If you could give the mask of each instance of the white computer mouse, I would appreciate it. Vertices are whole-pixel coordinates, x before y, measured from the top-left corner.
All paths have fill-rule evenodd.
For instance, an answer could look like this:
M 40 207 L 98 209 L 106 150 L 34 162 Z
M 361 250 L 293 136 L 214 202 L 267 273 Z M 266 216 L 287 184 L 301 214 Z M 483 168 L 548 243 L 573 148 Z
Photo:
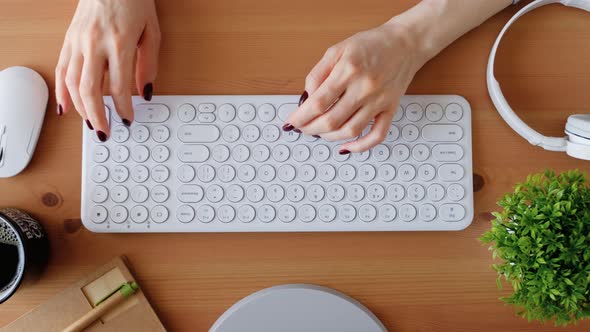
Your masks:
M 29 163 L 34 152 L 42 126 L 48 102 L 48 88 L 43 78 L 36 71 L 23 67 L 11 67 L 0 71 L 0 178 L 12 177 L 24 170 Z

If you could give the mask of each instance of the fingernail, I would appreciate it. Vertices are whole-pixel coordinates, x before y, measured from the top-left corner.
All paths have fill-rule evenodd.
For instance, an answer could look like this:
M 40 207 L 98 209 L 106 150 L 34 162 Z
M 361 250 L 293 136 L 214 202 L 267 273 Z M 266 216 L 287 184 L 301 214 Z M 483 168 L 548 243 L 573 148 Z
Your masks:
M 300 98 L 299 102 L 299 106 L 300 106 L 307 100 L 309 96 L 307 91 L 304 91 Z
M 94 130 L 94 129 L 90 121 L 88 120 L 86 120 L 86 123 L 88 127 L 90 130 Z
M 58 116 L 64 115 L 63 114 L 63 108 L 61 104 L 58 104 L 57 111 Z
M 130 121 L 126 119 L 122 119 L 123 124 L 128 127 L 132 126 L 131 125 L 131 121 Z
M 143 91 L 143 98 L 147 101 L 151 101 L 153 94 L 153 84 L 151 83 L 149 83 L 145 85 Z
M 284 124 L 282 128 L 284 131 L 288 132 L 294 129 L 294 125 L 293 127 L 292 125 L 287 123 L 288 124 Z
M 298 129 L 294 129 L 293 131 L 300 134 L 301 132 L 302 134 L 302 131 Z
M 349 150 L 348 150 L 342 149 L 344 150 L 340 150 L 339 153 L 341 155 L 347 155 L 351 153 Z
M 107 138 L 107 136 L 104 132 L 100 131 L 97 131 L 97 135 L 98 139 L 102 142 L 106 142 Z
M 317 135 L 312 135 L 312 137 L 320 139 L 318 138 L 321 138 L 321 136 Z

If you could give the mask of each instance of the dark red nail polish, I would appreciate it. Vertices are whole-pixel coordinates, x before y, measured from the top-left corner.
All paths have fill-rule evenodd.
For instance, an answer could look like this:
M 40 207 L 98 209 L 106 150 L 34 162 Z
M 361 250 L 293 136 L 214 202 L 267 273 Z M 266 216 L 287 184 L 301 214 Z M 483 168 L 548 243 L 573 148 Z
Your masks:
M 320 139 L 318 138 L 321 138 L 321 136 L 317 135 L 312 135 L 312 137 Z
M 293 131 L 300 134 L 301 132 L 302 134 L 302 131 L 298 129 L 294 129 Z
M 307 100 L 309 96 L 307 91 L 304 91 L 300 98 L 299 102 L 299 106 L 300 106 Z
M 93 126 L 92 125 L 89 120 L 86 120 L 86 123 L 88 127 L 90 130 L 94 130 Z
M 293 127 L 292 125 L 287 123 L 288 124 L 284 124 L 282 128 L 284 131 L 288 132 L 294 129 L 294 125 Z
M 340 150 L 339 153 L 341 155 L 347 155 L 351 153 L 349 150 L 347 150 L 343 149 L 345 150 Z
M 122 119 L 123 124 L 128 127 L 132 126 L 131 125 L 131 121 L 130 121 L 126 119 Z
M 107 138 L 107 136 L 104 132 L 100 131 L 97 131 L 97 135 L 98 139 L 102 142 L 106 142 Z
M 57 110 L 57 114 L 60 116 L 63 115 L 63 108 L 61 104 L 58 104 Z
M 151 83 L 149 83 L 145 85 L 143 91 L 143 97 L 146 101 L 150 101 L 152 100 L 153 92 L 153 84 Z

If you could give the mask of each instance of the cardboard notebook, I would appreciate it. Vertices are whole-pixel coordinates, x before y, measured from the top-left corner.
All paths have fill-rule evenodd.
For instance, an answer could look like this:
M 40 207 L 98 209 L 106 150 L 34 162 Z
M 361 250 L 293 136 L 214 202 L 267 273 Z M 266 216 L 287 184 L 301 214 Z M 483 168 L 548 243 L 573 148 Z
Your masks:
M 5 332 L 30 332 L 41 331 L 46 332 L 61 331 L 93 308 L 93 304 L 106 296 L 123 283 L 135 281 L 125 262 L 125 257 L 119 257 L 109 263 L 45 303 L 34 309 L 0 331 Z M 120 304 L 84 330 L 89 332 L 108 331 L 127 331 L 132 332 L 136 331 L 155 332 L 166 331 L 140 288 L 138 292 Z

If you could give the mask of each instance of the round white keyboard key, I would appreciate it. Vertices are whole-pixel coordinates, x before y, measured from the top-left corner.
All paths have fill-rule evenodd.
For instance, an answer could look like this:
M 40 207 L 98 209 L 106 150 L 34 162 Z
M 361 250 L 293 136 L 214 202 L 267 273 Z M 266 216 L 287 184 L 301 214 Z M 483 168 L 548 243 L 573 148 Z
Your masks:
M 412 122 L 416 122 L 422 119 L 424 112 L 422 106 L 416 103 L 411 103 L 413 104 L 409 104 L 406 108 L 405 113 L 407 119 Z
M 162 163 L 169 159 L 170 153 L 169 149 L 167 147 L 162 145 L 158 145 L 153 148 L 151 154 L 153 160 L 158 163 Z
M 275 210 L 272 206 L 268 205 L 262 205 L 262 206 L 258 208 L 258 216 L 261 222 L 265 223 L 269 223 L 273 221 L 275 218 Z
M 329 223 L 335 220 L 337 213 L 337 212 L 333 205 L 327 204 L 320 206 L 318 213 L 319 219 L 324 222 Z
M 348 189 L 348 199 L 353 202 L 358 202 L 362 200 L 365 196 L 365 191 L 363 187 L 357 184 L 352 184 Z
M 410 222 L 416 218 L 417 213 L 416 209 L 413 205 L 409 204 L 405 204 L 400 207 L 399 214 L 401 219 L 406 222 Z
M 116 203 L 122 203 L 126 201 L 129 195 L 129 192 L 127 188 L 123 186 L 116 186 L 111 189 L 111 199 Z
M 338 175 L 341 180 L 345 182 L 351 182 L 356 176 L 356 170 L 353 166 L 349 164 L 346 164 L 341 166 L 338 170 Z
M 246 196 L 249 201 L 255 203 L 261 202 L 263 198 L 265 193 L 263 188 L 259 185 L 252 185 L 247 188 L 246 192 Z
M 299 207 L 298 212 L 299 217 L 302 222 L 307 223 L 311 222 L 315 219 L 316 215 L 316 212 L 314 207 L 308 204 L 306 204 Z
M 400 135 L 400 132 L 398 127 L 394 125 L 391 125 L 387 133 L 386 139 L 384 139 L 388 142 L 393 142 L 399 139 Z
M 267 142 L 272 143 L 276 142 L 280 137 L 280 130 L 277 126 L 271 125 L 267 125 L 263 128 L 262 135 L 263 139 Z
M 177 211 L 176 215 L 178 220 L 182 223 L 189 223 L 193 221 L 195 216 L 195 212 L 193 208 L 191 206 L 187 205 L 181 205 L 177 210 Z
M 395 160 L 399 162 L 401 162 L 405 161 L 409 158 L 410 154 L 410 150 L 409 149 L 406 145 L 400 144 L 395 146 L 394 146 L 392 150 L 392 155 Z
M 90 218 L 93 223 L 99 224 L 103 223 L 107 220 L 108 214 L 107 209 L 102 206 L 93 206 L 90 213 Z
M 373 202 L 379 202 L 385 198 L 385 190 L 382 185 L 378 184 L 372 184 L 368 187 L 367 191 L 367 195 L 369 199 Z
M 131 197 L 134 202 L 139 203 L 143 203 L 147 200 L 149 196 L 149 192 L 147 188 L 145 186 L 139 185 L 132 188 L 131 193 Z
M 410 200 L 416 202 L 421 201 L 425 196 L 425 190 L 423 186 L 419 184 L 413 183 L 415 184 L 411 184 L 408 188 L 408 193 L 407 193 Z
M 179 120 L 185 123 L 192 122 L 195 118 L 197 113 L 195 108 L 193 105 L 189 104 L 182 104 L 178 109 L 178 116 Z
M 177 190 L 177 198 L 180 202 L 187 203 L 198 203 L 203 199 L 204 195 L 204 191 L 202 187 L 198 185 L 181 185 Z
M 235 210 L 229 205 L 222 205 L 218 210 L 218 218 L 221 222 L 225 223 L 229 223 L 233 221 L 235 218 Z
M 250 155 L 250 151 L 248 147 L 244 145 L 239 145 L 235 147 L 234 147 L 232 151 L 232 157 L 235 161 L 240 163 L 245 161 L 249 159 Z
M 205 223 L 209 223 L 214 220 L 215 216 L 215 210 L 209 205 L 201 205 L 197 210 L 196 215 L 197 213 L 197 218 L 200 222 Z
M 294 131 L 290 131 L 288 132 L 284 132 L 283 135 L 283 139 L 288 142 L 294 142 L 298 140 L 300 138 L 301 134 Z
M 396 172 L 395 167 L 389 164 L 385 164 L 380 166 L 379 165 L 378 174 L 378 180 L 385 182 L 389 182 L 393 180 L 396 176 Z
M 242 165 L 238 170 L 238 178 L 243 182 L 251 182 L 256 176 L 256 172 L 253 166 L 249 165 Z
M 405 195 L 405 191 L 404 187 L 399 184 L 394 184 L 390 186 L 389 186 L 387 191 L 387 195 L 390 201 L 398 202 L 404 199 Z
M 290 182 L 294 180 L 296 175 L 296 169 L 291 165 L 283 165 L 279 167 L 278 172 L 278 177 L 281 181 L 286 182 Z
M 226 162 L 229 159 L 230 155 L 230 151 L 228 147 L 224 145 L 217 145 L 212 151 L 212 156 L 214 160 L 220 163 Z
M 311 153 L 309 148 L 305 145 L 296 145 L 293 149 L 292 153 L 293 155 L 293 159 L 294 159 L 298 162 L 303 162 L 307 161 L 310 157 Z
M 207 183 L 212 181 L 215 177 L 216 173 L 215 174 L 215 169 L 210 165 L 201 165 L 197 170 L 197 178 L 202 182 Z
M 162 183 L 168 180 L 170 175 L 170 172 L 166 166 L 161 165 L 157 165 L 152 169 L 151 174 L 152 179 L 157 183 Z
M 438 172 L 439 178 L 444 181 L 448 182 L 459 181 L 464 177 L 465 173 L 464 169 L 461 165 L 457 164 L 444 164 L 439 167 Z
M 282 201 L 285 195 L 285 193 L 284 189 L 280 185 L 274 184 L 267 188 L 267 197 L 271 202 L 276 203 Z
M 412 155 L 415 160 L 419 162 L 422 162 L 426 160 L 430 157 L 430 150 L 426 145 L 422 144 L 417 144 L 419 145 L 414 146 L 412 150 Z
M 463 199 L 465 195 L 465 189 L 459 184 L 451 184 L 447 189 L 447 196 L 450 200 L 455 201 L 459 201 Z
M 266 162 L 270 157 L 270 150 L 267 146 L 263 145 L 256 145 L 253 150 L 252 152 L 252 156 L 255 161 L 262 163 L 262 162 Z
M 382 221 L 386 222 L 390 222 L 394 220 L 397 214 L 396 210 L 392 205 L 388 204 L 383 204 L 379 209 L 379 216 Z
M 407 125 L 402 128 L 402 135 L 403 139 L 409 142 L 411 142 L 415 141 L 419 138 L 420 134 L 418 127 L 414 125 Z
M 228 104 L 224 104 L 219 107 L 218 112 L 217 111 L 220 120 L 227 123 L 233 121 L 236 115 L 236 111 L 233 105 Z
M 278 162 L 284 162 L 288 159 L 290 155 L 290 151 L 288 147 L 284 145 L 278 145 L 274 147 L 273 146 L 272 153 L 273 159 Z
M 152 136 L 155 142 L 159 143 L 163 143 L 167 141 L 170 137 L 170 133 L 169 129 L 165 126 L 161 125 L 158 125 L 153 129 Z
M 462 107 L 458 104 L 454 103 L 450 103 L 445 109 L 445 114 L 446 118 L 450 121 L 455 122 L 460 121 L 463 116 L 463 111 Z
M 290 205 L 283 205 L 279 208 L 278 212 L 278 216 L 279 220 L 285 223 L 289 223 L 295 220 L 296 215 L 296 211 L 294 207 Z
M 149 177 L 149 171 L 146 166 L 141 165 L 137 165 L 132 169 L 131 173 L 131 177 L 134 182 L 138 183 L 142 183 L 146 181 Z
M 137 125 L 132 128 L 132 132 L 131 135 L 134 141 L 138 143 L 142 143 L 146 142 L 149 138 L 149 129 L 146 127 L 142 125 Z
M 253 221 L 255 218 L 256 214 L 255 210 L 252 206 L 248 205 L 243 205 L 238 208 L 238 218 L 241 222 L 245 223 L 249 223 Z
M 373 155 L 373 159 L 379 162 L 383 162 L 389 159 L 390 153 L 390 151 L 388 147 L 382 144 L 381 144 L 374 147 L 372 155 Z
M 309 200 L 313 202 L 317 202 L 321 201 L 324 197 L 325 195 L 325 191 L 323 187 L 317 184 L 312 184 L 314 185 L 309 186 L 307 190 L 307 196 Z
M 364 164 L 359 168 L 358 173 L 358 175 L 360 180 L 365 182 L 369 182 L 375 179 L 376 174 L 376 170 L 375 169 L 372 165 L 368 164 Z
M 169 192 L 167 188 L 161 185 L 157 185 L 152 188 L 151 193 L 151 198 L 157 203 L 163 203 L 168 200 L 169 196 Z
M 341 206 L 340 206 L 338 215 L 343 222 L 349 222 L 353 221 L 356 217 L 356 210 L 352 205 L 346 204 Z
M 92 193 L 92 201 L 96 203 L 104 203 L 108 198 L 109 194 L 107 189 L 103 186 L 95 186 Z
M 222 131 L 222 137 L 226 142 L 231 143 L 235 142 L 239 139 L 240 135 L 240 132 L 238 128 L 234 125 L 229 125 L 225 127 L 224 127 Z
M 131 210 L 130 216 L 132 221 L 139 224 L 146 222 L 149 216 L 149 213 L 146 207 L 142 206 L 134 206 Z
M 160 224 L 165 222 L 168 220 L 169 214 L 168 209 L 162 205 L 158 205 L 151 209 L 150 216 L 153 222 Z
M 232 185 L 227 188 L 227 192 L 226 195 L 229 201 L 233 203 L 237 203 L 243 200 L 244 196 L 244 191 L 242 187 L 238 185 Z
M 333 165 L 326 164 L 322 164 L 324 165 L 321 165 L 318 171 L 319 175 L 319 179 L 324 182 L 331 182 L 336 176 L 336 170 Z
M 416 170 L 413 165 L 408 164 L 404 164 L 400 166 L 398 170 L 399 178 L 402 181 L 407 182 L 411 181 L 415 178 L 416 174 Z
M 261 121 L 266 122 L 268 122 L 273 121 L 276 115 L 276 110 L 274 106 L 270 104 L 264 104 L 259 107 L 258 112 L 258 116 Z
M 258 178 L 263 182 L 268 182 L 273 181 L 276 175 L 276 171 L 274 167 L 270 165 L 266 164 L 261 166 L 258 170 Z
M 120 205 L 116 205 L 118 206 L 114 206 L 111 210 L 110 216 L 112 221 L 117 224 L 121 224 L 125 222 L 126 221 L 128 216 L 128 212 L 126 208 Z
M 427 192 L 427 197 L 432 201 L 437 202 L 443 199 L 445 194 L 445 189 L 439 184 L 433 184 L 428 187 Z
M 106 167 L 102 166 L 99 165 L 94 167 L 92 172 L 91 179 L 96 183 L 102 183 L 106 181 L 108 179 L 109 173 Z
M 426 117 L 429 121 L 433 122 L 437 122 L 441 120 L 443 116 L 443 109 L 441 105 L 434 103 L 430 104 L 426 107 Z
M 316 174 L 315 168 L 308 164 L 304 164 L 306 165 L 301 166 L 299 170 L 299 179 L 302 181 L 306 182 L 310 182 L 315 178 Z
M 314 145 L 312 152 L 313 159 L 318 162 L 323 162 L 327 161 L 330 157 L 330 150 L 326 145 L 320 144 L 315 146 Z
M 224 192 L 222 187 L 218 185 L 210 185 L 206 190 L 206 196 L 207 200 L 213 203 L 217 203 L 221 201 L 222 200 L 224 196 Z
M 451 222 L 455 222 L 460 221 L 464 218 L 466 213 L 465 209 L 462 205 L 458 204 L 443 204 L 439 209 L 440 218 L 444 221 Z
M 238 117 L 241 121 L 246 122 L 250 122 L 254 120 L 256 116 L 256 109 L 250 104 L 242 104 L 238 109 Z
M 129 177 L 129 172 L 127 168 L 122 165 L 118 165 L 113 168 L 111 178 L 112 176 L 113 181 L 117 183 L 122 183 L 126 181 Z
M 97 146 L 94 148 L 93 155 L 93 161 L 96 163 L 102 163 L 108 160 L 109 156 L 109 149 L 104 146 Z
M 426 222 L 430 222 L 434 220 L 436 216 L 436 209 L 433 205 L 429 204 L 425 204 L 420 207 L 419 211 L 419 215 L 420 219 Z
M 118 143 L 122 143 L 126 142 L 129 138 L 130 136 L 130 132 L 128 128 L 124 126 L 116 126 L 116 127 L 112 129 L 111 134 L 112 139 L 116 142 Z
M 225 164 L 220 167 L 218 171 L 218 177 L 222 182 L 226 183 L 230 182 L 234 180 L 236 175 L 236 172 L 233 166 Z
M 373 205 L 367 204 L 360 206 L 359 212 L 359 216 L 362 221 L 366 222 L 370 222 L 374 221 L 377 216 L 377 211 L 376 209 Z
M 138 163 L 143 163 L 147 161 L 149 157 L 149 150 L 146 146 L 140 145 L 132 148 L 131 155 L 133 160 Z
M 305 193 L 304 188 L 300 185 L 296 184 L 292 185 L 290 185 L 287 189 L 287 198 L 292 202 L 299 202 L 304 199 Z
M 178 168 L 177 172 L 177 176 L 180 181 L 184 183 L 187 183 L 193 181 L 195 177 L 195 171 L 193 167 L 189 165 L 183 165 Z
M 432 165 L 428 164 L 422 164 L 418 169 L 418 178 L 422 181 L 428 182 L 433 180 L 435 178 L 436 172 L 435 168 Z
M 328 199 L 333 202 L 341 202 L 345 195 L 345 190 L 341 185 L 337 184 L 333 184 L 328 187 L 327 194 Z
M 370 151 L 363 151 L 365 152 L 357 153 L 353 153 L 353 157 L 356 161 L 360 162 L 363 162 L 369 159 L 370 155 Z
M 129 158 L 129 150 L 126 146 L 118 145 L 120 146 L 116 146 L 113 152 L 112 158 L 115 162 L 119 163 L 123 163 L 127 161 Z
M 403 118 L 404 114 L 404 110 L 402 106 L 400 105 L 399 105 L 394 115 L 393 122 L 397 122 L 401 120 Z
M 332 153 L 332 157 L 335 161 L 342 162 L 346 161 L 350 158 L 350 154 L 340 154 L 340 148 L 341 147 L 338 146 L 334 147 Z
M 260 130 L 254 125 L 247 125 L 243 130 L 242 135 L 245 141 L 249 143 L 251 143 L 257 141 L 260 137 Z

